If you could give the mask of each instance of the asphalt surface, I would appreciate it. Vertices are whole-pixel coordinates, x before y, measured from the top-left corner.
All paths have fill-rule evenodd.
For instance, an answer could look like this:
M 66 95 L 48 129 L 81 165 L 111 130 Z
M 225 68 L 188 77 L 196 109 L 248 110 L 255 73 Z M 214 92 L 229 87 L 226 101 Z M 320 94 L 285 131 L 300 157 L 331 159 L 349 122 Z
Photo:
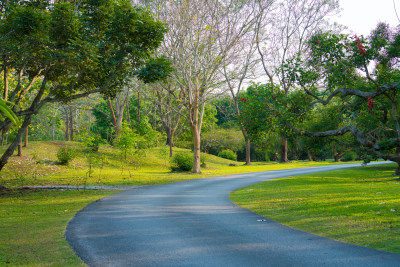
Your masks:
M 383 252 L 368 248 L 346 244 L 293 229 L 267 219 L 234 204 L 229 200 L 229 193 L 236 189 L 270 179 L 349 167 L 355 165 L 338 165 L 332 166 L 261 172 L 187 181 L 172 184 L 142 187 L 129 190 L 116 194 L 90 204 L 76 215 L 67 227 L 66 237 L 78 255 L 90 266 L 400 266 L 400 255 Z

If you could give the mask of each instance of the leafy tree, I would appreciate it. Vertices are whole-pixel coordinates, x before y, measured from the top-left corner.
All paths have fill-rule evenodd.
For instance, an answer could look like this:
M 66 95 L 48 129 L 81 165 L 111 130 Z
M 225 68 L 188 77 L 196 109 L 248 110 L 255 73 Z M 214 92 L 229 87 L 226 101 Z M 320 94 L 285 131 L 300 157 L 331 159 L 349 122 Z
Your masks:
M 333 116 L 337 121 L 331 124 L 327 118 L 321 118 L 321 123 L 328 123 L 330 128 L 314 131 L 309 131 L 297 126 L 287 113 L 276 112 L 282 123 L 296 133 L 310 137 L 330 137 L 341 143 L 358 151 L 366 161 L 379 157 L 393 161 L 399 164 L 395 174 L 400 174 L 400 89 L 400 72 L 399 68 L 400 46 L 400 29 L 391 29 L 385 24 L 379 24 L 368 38 L 327 33 L 320 33 L 313 36 L 309 43 L 311 51 L 309 58 L 303 61 L 297 57 L 282 66 L 287 74 L 286 79 L 297 84 L 302 90 L 303 99 L 311 98 L 313 100 L 302 103 L 309 107 L 303 112 L 306 116 L 307 110 L 318 109 L 322 106 L 332 107 L 337 104 L 337 112 L 342 116 Z M 348 134 L 352 135 L 356 145 L 352 142 L 340 140 L 336 137 Z
M 307 43 L 313 34 L 319 30 L 332 28 L 328 21 L 327 17 L 337 14 L 339 6 L 339 0 L 308 0 L 284 1 L 276 0 L 271 12 L 265 12 L 258 21 L 256 29 L 257 35 L 256 42 L 263 70 L 271 84 L 279 83 L 287 96 L 293 88 L 294 84 L 285 78 L 285 70 L 279 67 L 288 59 L 301 56 L 307 53 Z M 286 137 L 282 135 L 281 144 L 281 162 L 288 162 L 288 146 Z
M 141 138 L 131 129 L 126 125 L 122 125 L 121 129 L 121 133 L 117 140 L 115 142 L 115 146 L 120 149 L 122 155 L 125 162 L 127 161 L 127 157 L 130 152 L 134 149 L 135 149 L 137 145 Z
M 163 24 L 155 19 L 150 12 L 133 7 L 129 1 L 123 0 L 89 0 L 74 6 L 69 3 L 56 3 L 40 2 L 40 5 L 31 5 L 29 1 L 16 4 L 9 3 L 5 8 L 0 20 L 0 60 L 5 77 L 15 77 L 17 81 L 16 86 L 8 89 L 5 82 L 4 91 L 7 96 L 7 100 L 13 103 L 10 107 L 18 117 L 23 118 L 23 122 L 14 141 L 0 159 L 0 169 L 2 169 L 18 144 L 35 114 L 47 103 L 58 102 L 66 102 L 95 93 L 100 93 L 113 96 L 122 88 L 128 74 L 143 67 L 147 59 L 163 40 L 163 35 L 166 31 Z M 0 126 L 3 131 L 9 128 L 11 121 L 6 119 Z M 22 100 L 26 101 L 22 109 L 20 105 Z M 29 92 L 29 99 L 22 98 Z

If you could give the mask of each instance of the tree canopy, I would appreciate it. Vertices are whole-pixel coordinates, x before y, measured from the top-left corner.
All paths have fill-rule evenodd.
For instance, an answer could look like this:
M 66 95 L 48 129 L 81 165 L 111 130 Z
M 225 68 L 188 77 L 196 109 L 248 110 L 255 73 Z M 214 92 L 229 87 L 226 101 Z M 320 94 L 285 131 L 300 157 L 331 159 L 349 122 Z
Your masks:
M 4 75 L 3 90 L 5 99 L 11 102 L 11 108 L 17 116 L 23 117 L 23 122 L 14 141 L 0 159 L 0 170 L 17 145 L 23 133 L 30 123 L 32 115 L 36 114 L 46 103 L 57 102 L 65 102 L 95 93 L 101 93 L 107 95 L 114 96 L 124 84 L 128 74 L 137 73 L 145 65 L 151 54 L 160 44 L 166 31 L 164 24 L 156 19 L 150 12 L 133 6 L 128 0 L 88 0 L 74 6 L 70 3 L 60 3 L 54 4 L 44 1 L 33 4 L 29 2 L 9 2 L 4 8 L 0 21 L 0 61 Z M 11 126 L 10 120 L 6 120 L 0 124 L 0 128 L 4 133 Z
M 242 98 L 243 102 L 249 111 L 243 119 L 249 129 L 256 134 L 262 127 L 272 129 L 271 125 L 281 125 L 280 130 L 310 137 L 326 137 L 333 138 L 337 143 L 351 147 L 359 152 L 366 161 L 379 157 L 397 162 L 399 166 L 396 173 L 400 174 L 400 98 L 399 94 L 400 84 L 399 55 L 400 33 L 398 29 L 390 29 L 386 24 L 379 24 L 369 37 L 352 36 L 321 32 L 314 35 L 308 43 L 310 50 L 309 56 L 302 58 L 293 58 L 285 62 L 282 66 L 285 81 L 296 85 L 297 89 L 290 92 L 287 100 L 281 97 L 282 93 L 279 89 L 271 85 L 256 85 L 250 88 L 248 94 L 250 99 Z M 320 117 L 320 122 L 310 123 L 310 118 L 316 119 L 315 112 L 328 114 Z M 351 133 L 353 138 L 347 139 L 336 138 Z M 254 110 L 262 111 L 255 116 Z M 329 114 L 321 111 L 330 110 Z

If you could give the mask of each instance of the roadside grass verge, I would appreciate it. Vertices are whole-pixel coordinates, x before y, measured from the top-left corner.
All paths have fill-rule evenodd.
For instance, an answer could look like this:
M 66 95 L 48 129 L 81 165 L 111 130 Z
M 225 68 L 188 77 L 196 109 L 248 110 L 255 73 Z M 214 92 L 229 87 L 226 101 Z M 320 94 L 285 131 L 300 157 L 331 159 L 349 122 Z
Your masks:
M 77 190 L 70 191 L 50 190 L 12 190 L 10 191 L 0 191 L 0 266 L 85 266 L 83 262 L 78 258 L 64 237 L 66 226 L 69 221 L 75 214 L 89 203 L 118 191 L 93 190 L 89 191 Z
M 251 166 L 247 166 L 242 162 L 233 161 L 202 153 L 205 158 L 206 167 L 202 167 L 202 174 L 194 174 L 182 172 L 171 172 L 168 147 L 161 147 L 139 150 L 135 150 L 125 161 L 118 150 L 107 145 L 101 145 L 99 152 L 91 152 L 84 148 L 81 143 L 75 142 L 31 142 L 28 148 L 23 148 L 23 157 L 12 156 L 0 175 L 0 184 L 7 187 L 17 187 L 45 185 L 148 185 L 169 183 L 187 180 L 232 174 L 263 171 L 339 164 L 343 162 L 336 163 L 332 161 L 316 162 L 303 161 L 281 164 L 274 162 L 254 162 Z M 62 166 L 57 164 L 57 149 L 67 146 L 79 151 L 78 155 L 69 166 Z M 191 151 L 184 149 L 174 148 L 174 153 Z M 6 148 L 0 147 L 0 152 Z M 233 164 L 237 166 L 229 166 Z
M 400 178 L 392 176 L 397 164 L 386 164 L 384 165 L 353 168 L 272 180 L 244 188 L 231 193 L 231 199 L 237 204 L 270 219 L 297 229 L 349 243 L 364 246 L 400 254 Z

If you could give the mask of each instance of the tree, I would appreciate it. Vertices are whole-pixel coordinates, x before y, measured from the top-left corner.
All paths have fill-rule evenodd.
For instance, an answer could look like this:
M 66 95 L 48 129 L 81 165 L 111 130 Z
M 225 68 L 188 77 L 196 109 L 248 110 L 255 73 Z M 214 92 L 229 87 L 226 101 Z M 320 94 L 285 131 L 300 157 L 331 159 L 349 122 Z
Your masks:
M 326 18 L 330 15 L 335 15 L 338 10 L 338 0 L 298 0 L 294 1 L 288 0 L 276 1 L 271 12 L 266 12 L 259 18 L 256 30 L 257 36 L 257 47 L 261 60 L 263 70 L 271 84 L 279 84 L 287 96 L 292 88 L 292 84 L 288 81 L 284 79 L 285 74 L 283 69 L 279 67 L 288 59 L 301 56 L 306 52 L 306 43 L 313 34 L 319 30 L 324 29 L 329 29 L 329 25 Z M 288 162 L 287 152 L 288 154 L 287 140 L 284 135 L 281 140 L 281 162 Z
M 297 134 L 313 137 L 329 137 L 334 138 L 350 133 L 357 145 L 347 142 L 345 145 L 359 151 L 361 157 L 364 157 L 366 161 L 379 157 L 399 163 L 395 174 L 400 174 L 400 79 L 399 61 L 400 55 L 400 29 L 390 29 L 388 25 L 380 23 L 368 38 L 327 33 L 320 33 L 313 36 L 309 43 L 311 53 L 308 58 L 303 61 L 298 58 L 294 59 L 283 65 L 286 75 L 285 79 L 296 84 L 302 89 L 303 97 L 313 98 L 308 108 L 303 110 L 318 109 L 321 105 L 328 106 L 340 103 L 340 116 L 335 117 L 338 121 L 328 130 L 313 132 L 302 129 L 296 125 L 284 114 L 277 114 L 285 125 Z
M 266 1 L 261 3 L 253 9 L 258 11 L 254 15 L 254 19 L 249 24 L 246 32 L 240 42 L 238 42 L 237 47 L 231 51 L 229 56 L 224 58 L 222 66 L 223 68 L 222 72 L 225 79 L 227 87 L 231 96 L 237 117 L 241 117 L 241 112 L 239 106 L 239 101 L 243 86 L 246 80 L 257 78 L 255 71 L 258 62 L 260 61 L 254 57 L 257 50 L 256 41 L 258 37 L 257 32 L 255 29 L 256 23 L 262 16 L 264 14 L 268 12 L 274 1 Z M 246 151 L 246 165 L 251 165 L 251 157 L 250 153 L 251 149 L 250 144 L 250 140 L 247 131 L 242 123 L 239 123 L 241 131 L 246 143 L 245 149 Z M 233 23 L 240 23 L 240 18 L 237 21 L 233 19 Z
M 224 79 L 221 73 L 224 60 L 228 57 L 252 24 L 255 19 L 254 1 L 220 1 L 216 0 L 204 1 L 192 1 L 171 1 L 167 3 L 163 3 L 153 9 L 157 10 L 158 18 L 168 23 L 169 30 L 162 47 L 161 52 L 171 60 L 174 71 L 172 76 L 178 84 L 183 96 L 183 103 L 187 111 L 187 119 L 191 127 L 194 145 L 193 162 L 193 173 L 200 173 L 200 155 L 201 133 L 205 105 L 208 100 L 214 96 L 215 92 L 220 89 Z
M 68 3 L 51 4 L 44 2 L 39 5 L 32 5 L 28 2 L 13 5 L 9 4 L 0 21 L 0 59 L 3 70 L 5 66 L 11 71 L 3 74 L 17 77 L 17 85 L 13 88 L 8 88 L 9 95 L 8 100 L 13 103 L 11 106 L 17 116 L 23 117 L 23 122 L 19 129 L 15 139 L 2 156 L 0 160 L 0 171 L 12 154 L 34 115 L 47 103 L 66 102 L 95 93 L 100 93 L 113 96 L 122 88 L 128 74 L 142 67 L 151 54 L 161 43 L 165 29 L 162 23 L 154 18 L 151 13 L 134 7 L 126 0 L 115 1 L 107 0 L 88 0 L 78 6 L 74 6 Z M 20 109 L 18 104 L 27 92 L 30 97 L 25 99 L 26 108 Z M 0 124 L 1 131 L 7 129 L 11 123 L 8 119 Z

